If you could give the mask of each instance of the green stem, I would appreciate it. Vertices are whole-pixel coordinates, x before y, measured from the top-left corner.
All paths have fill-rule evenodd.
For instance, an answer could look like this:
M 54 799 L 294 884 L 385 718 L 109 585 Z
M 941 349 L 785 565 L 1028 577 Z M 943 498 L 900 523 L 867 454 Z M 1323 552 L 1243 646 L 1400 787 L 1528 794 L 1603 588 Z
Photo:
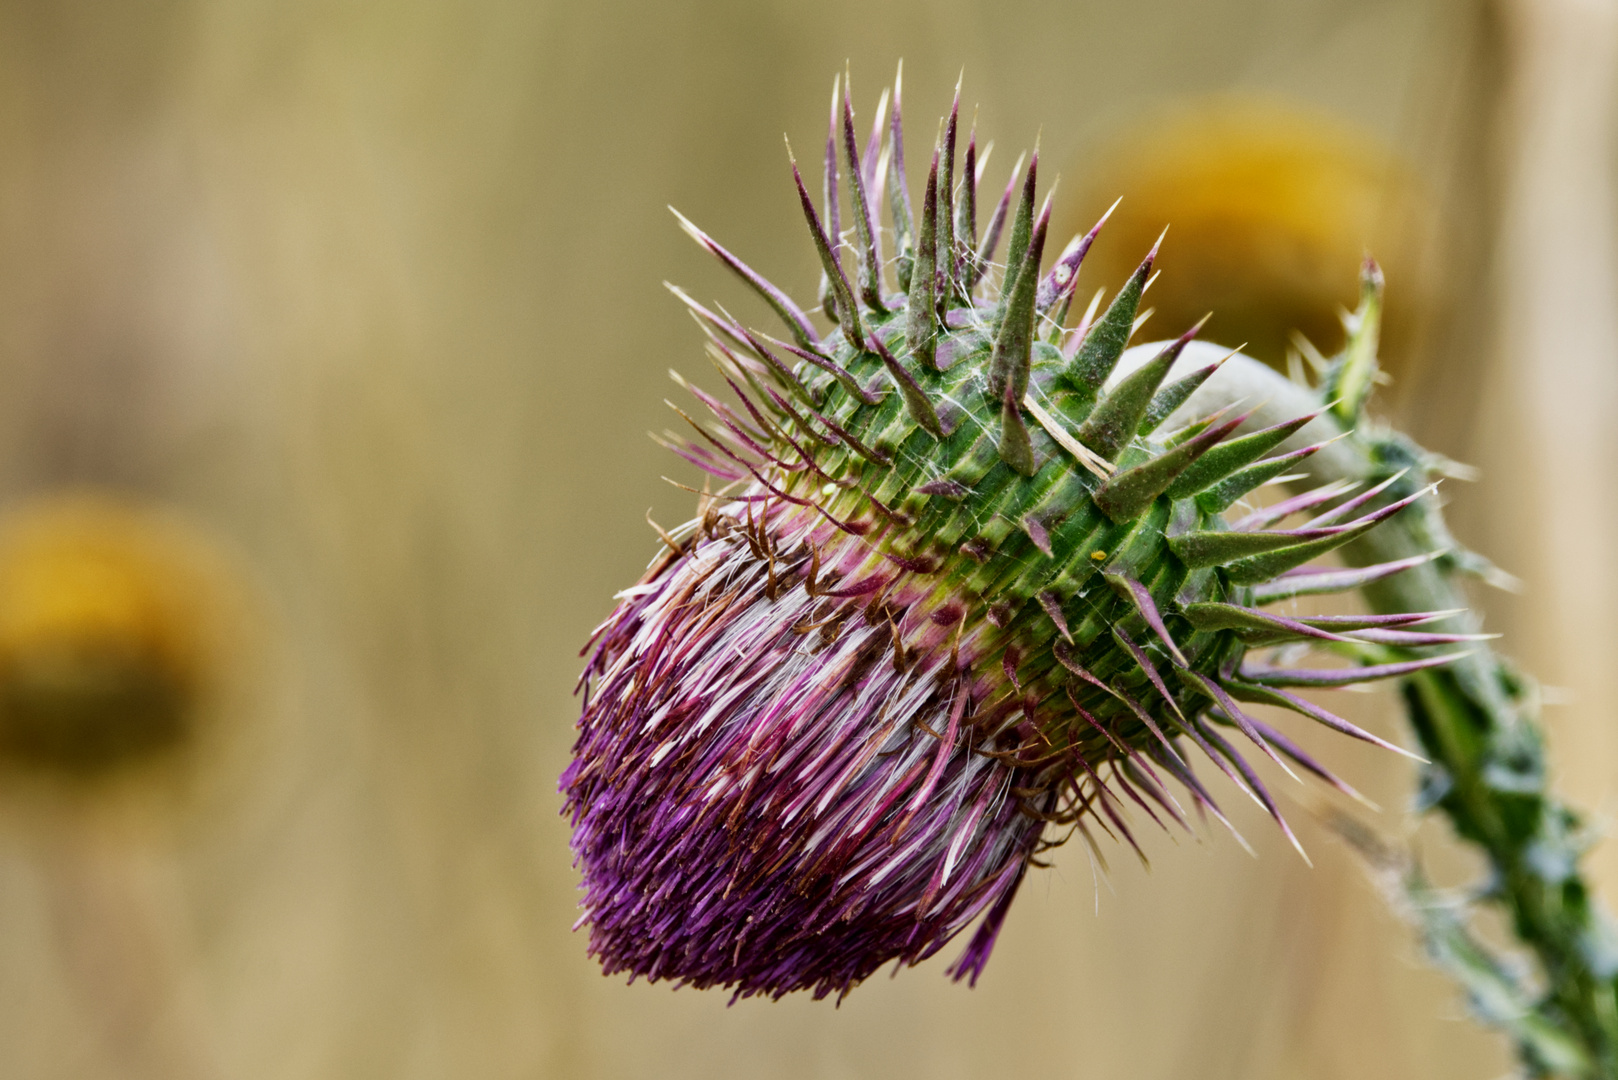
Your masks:
M 1578 865 L 1586 845 L 1579 815 L 1554 795 L 1547 782 L 1543 733 L 1533 684 L 1481 643 L 1454 664 L 1408 677 L 1401 686 L 1411 725 L 1430 764 L 1423 768 L 1416 806 L 1445 815 L 1460 838 L 1486 858 L 1491 872 L 1473 899 L 1503 911 L 1518 942 L 1531 954 L 1538 971 L 1532 985 L 1470 935 L 1463 920 L 1431 901 L 1432 893 L 1416 874 L 1406 883 L 1434 958 L 1463 981 L 1484 1019 L 1509 1031 L 1531 1076 L 1618 1077 L 1618 939 Z M 1346 562 L 1366 565 L 1442 549 L 1446 555 L 1365 588 L 1366 602 L 1378 613 L 1470 609 L 1458 578 L 1488 565 L 1452 542 L 1435 498 L 1420 501 L 1342 551 Z M 1433 458 L 1402 436 L 1373 429 L 1352 413 L 1322 416 L 1297 435 L 1299 444 L 1348 430 L 1345 437 L 1311 459 L 1309 485 L 1343 479 L 1375 482 L 1406 470 L 1383 496 L 1391 502 L 1428 484 Z M 1253 361 L 1238 356 L 1187 405 L 1200 413 L 1241 398 L 1267 402 L 1249 423 L 1261 427 L 1320 408 L 1319 396 Z M 1450 620 L 1454 630 L 1477 630 L 1477 617 L 1468 610 Z

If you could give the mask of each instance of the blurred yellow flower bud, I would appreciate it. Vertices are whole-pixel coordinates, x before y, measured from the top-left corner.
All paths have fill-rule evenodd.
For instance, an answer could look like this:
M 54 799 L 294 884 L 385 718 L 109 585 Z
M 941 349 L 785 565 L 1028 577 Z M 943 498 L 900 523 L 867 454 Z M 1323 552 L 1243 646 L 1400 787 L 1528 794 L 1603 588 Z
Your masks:
M 132 763 L 180 753 L 193 742 L 240 649 L 241 587 L 207 539 L 169 515 L 106 495 L 79 494 L 44 497 L 0 514 L 0 759 L 7 764 L 89 777 Z
M 1125 196 L 1088 257 L 1077 307 L 1099 286 L 1118 287 L 1166 225 L 1161 276 L 1142 302 L 1157 312 L 1142 338 L 1171 337 L 1212 311 L 1203 338 L 1236 347 L 1281 367 L 1296 329 L 1329 356 L 1344 342 L 1340 314 L 1357 303 L 1359 266 L 1367 253 L 1381 262 L 1391 288 L 1383 326 L 1382 361 L 1396 378 L 1407 359 L 1412 334 L 1429 304 L 1431 291 L 1421 267 L 1432 220 L 1415 179 L 1380 142 L 1332 116 L 1277 102 L 1217 98 L 1132 122 L 1107 150 L 1087 157 L 1061 235 L 1087 228 L 1120 194 Z

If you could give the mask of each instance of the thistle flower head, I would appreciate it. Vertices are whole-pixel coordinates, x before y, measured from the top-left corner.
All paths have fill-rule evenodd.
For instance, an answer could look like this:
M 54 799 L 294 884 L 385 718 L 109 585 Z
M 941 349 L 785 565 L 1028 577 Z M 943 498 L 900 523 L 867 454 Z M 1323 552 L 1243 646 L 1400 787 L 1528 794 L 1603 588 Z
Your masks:
M 1153 269 L 1154 247 L 1105 309 L 1066 325 L 1078 268 L 1100 224 L 1046 264 L 1049 205 L 1039 206 L 1037 151 L 980 215 L 983 164 L 975 133 L 959 131 L 959 94 L 941 128 L 918 200 L 906 185 L 900 85 L 883 98 L 868 139 L 858 139 L 846 79 L 834 99 L 819 201 L 794 159 L 789 167 L 822 269 L 823 331 L 796 302 L 683 217 L 680 224 L 780 316 L 780 338 L 675 291 L 696 318 L 728 397 L 683 383 L 712 419 L 665 443 L 723 486 L 702 496 L 697 519 L 661 537 L 663 550 L 591 639 L 575 758 L 561 779 L 594 952 L 607 971 L 774 996 L 797 990 L 842 994 L 885 962 L 919 962 L 980 919 L 952 973 L 976 981 L 1022 878 L 1041 850 L 1077 833 L 1099 854 L 1107 836 L 1134 845 L 1138 819 L 1187 828 L 1187 806 L 1224 818 L 1191 763 L 1200 754 L 1288 826 L 1238 744 L 1344 785 L 1244 703 L 1277 704 L 1360 739 L 1381 742 L 1287 688 L 1359 682 L 1444 661 L 1388 654 L 1459 638 L 1406 629 L 1422 616 L 1293 618 L 1262 610 L 1266 602 L 1362 585 L 1422 560 L 1335 571 L 1305 565 L 1372 528 L 1411 501 L 1378 502 L 1382 488 L 1325 487 L 1227 522 L 1226 511 L 1320 447 L 1283 447 L 1312 417 L 1243 434 L 1243 414 L 1166 424 L 1217 364 L 1167 381 L 1195 326 L 1128 375 L 1113 376 Z M 1294 671 L 1248 659 L 1253 646 L 1328 641 L 1372 666 Z M 1349 347 L 1334 381 L 1337 409 L 1360 408 L 1375 350 Z M 1374 342 L 1374 295 L 1368 297 L 1357 340 Z M 1296 513 L 1312 517 L 1297 528 L 1273 527 Z

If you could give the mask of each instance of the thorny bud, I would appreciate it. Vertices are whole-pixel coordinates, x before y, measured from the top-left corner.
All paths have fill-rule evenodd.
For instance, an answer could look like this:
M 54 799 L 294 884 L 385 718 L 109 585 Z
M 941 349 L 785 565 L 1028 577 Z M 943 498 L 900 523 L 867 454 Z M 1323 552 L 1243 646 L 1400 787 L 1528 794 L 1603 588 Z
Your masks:
M 975 167 L 954 178 L 954 110 L 936 145 L 924 200 L 890 195 L 907 281 L 888 282 L 878 216 L 883 181 L 901 186 L 901 152 L 900 93 L 860 156 L 845 84 L 828 146 L 840 148 L 855 231 L 852 266 L 839 259 L 835 192 L 819 213 L 800 175 L 797 186 L 836 321 L 823 335 L 790 298 L 693 225 L 686 229 L 783 318 L 787 343 L 684 297 L 710 339 L 710 354 L 738 405 L 689 386 L 714 421 L 666 444 L 724 486 L 701 499 L 697 519 L 663 536 L 663 550 L 590 640 L 575 758 L 561 779 L 593 952 L 607 972 L 777 997 L 798 989 L 841 996 L 887 961 L 914 964 L 978 923 L 952 974 L 977 980 L 1023 877 L 1041 852 L 1077 833 L 1096 850 L 1104 834 L 1135 846 L 1131 816 L 1187 828 L 1186 805 L 1225 820 L 1191 763 L 1199 753 L 1288 827 L 1238 743 L 1347 788 L 1283 733 L 1244 710 L 1243 702 L 1275 703 L 1356 738 L 1381 742 L 1288 689 L 1343 683 L 1343 669 L 1295 670 L 1246 658 L 1252 647 L 1327 642 L 1370 665 L 1353 670 L 1352 681 L 1395 676 L 1448 659 L 1398 652 L 1462 639 L 1408 629 L 1423 616 L 1291 618 L 1262 610 L 1268 601 L 1351 588 L 1407 568 L 1411 561 L 1341 571 L 1307 565 L 1423 496 L 1366 506 L 1380 491 L 1333 484 L 1260 511 L 1224 511 L 1316 448 L 1272 454 L 1301 424 L 1241 434 L 1242 415 L 1218 415 L 1170 432 L 1162 427 L 1209 371 L 1165 379 L 1189 333 L 1126 378 L 1113 372 L 1136 324 L 1151 255 L 1105 313 L 1062 328 L 1089 235 L 1041 275 L 1048 212 L 1035 213 L 1035 164 L 1012 178 L 983 238 L 974 234 Z M 1007 265 L 985 274 L 1016 190 Z M 1374 304 L 1357 329 L 1374 335 Z

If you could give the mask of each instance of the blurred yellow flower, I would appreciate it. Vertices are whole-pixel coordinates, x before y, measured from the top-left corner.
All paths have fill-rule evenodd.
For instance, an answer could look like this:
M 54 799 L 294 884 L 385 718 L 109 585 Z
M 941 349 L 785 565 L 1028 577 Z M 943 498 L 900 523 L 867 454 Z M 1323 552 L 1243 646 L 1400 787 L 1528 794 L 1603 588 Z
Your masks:
M 1332 116 L 1277 102 L 1237 99 L 1205 101 L 1137 122 L 1081 172 L 1080 190 L 1068 207 L 1072 229 L 1086 228 L 1120 194 L 1125 195 L 1089 257 L 1081 298 L 1101 284 L 1113 288 L 1127 276 L 1167 225 L 1161 265 L 1167 268 L 1142 303 L 1157 311 L 1142 339 L 1169 338 L 1213 311 L 1203 338 L 1232 346 L 1246 342 L 1249 354 L 1280 366 L 1296 329 L 1328 355 L 1342 344 L 1340 311 L 1356 304 L 1358 269 L 1365 253 L 1377 257 L 1390 284 L 1381 358 L 1397 377 L 1412 330 L 1430 296 L 1420 268 L 1430 221 L 1415 180 L 1381 143 Z
M 44 497 L 0 514 L 0 760 L 85 776 L 178 751 L 189 743 L 230 662 L 239 589 L 216 552 L 200 534 L 169 515 L 106 495 L 84 493 Z

